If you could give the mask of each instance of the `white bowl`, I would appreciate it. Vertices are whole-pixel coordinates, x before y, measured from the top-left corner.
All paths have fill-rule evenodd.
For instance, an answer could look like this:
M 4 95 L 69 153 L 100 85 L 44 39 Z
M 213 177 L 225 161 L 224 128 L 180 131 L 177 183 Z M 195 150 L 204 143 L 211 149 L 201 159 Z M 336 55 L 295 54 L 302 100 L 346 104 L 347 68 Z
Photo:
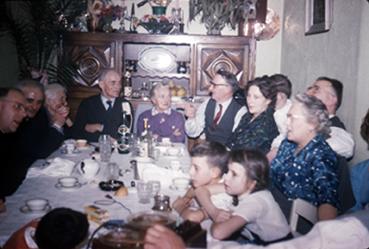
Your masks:
M 45 209 L 48 205 L 48 200 L 40 198 L 34 198 L 36 199 L 31 199 L 26 201 L 26 206 L 32 211 L 40 211 Z
M 76 185 L 78 181 L 79 180 L 75 177 L 61 177 L 63 178 L 59 178 L 58 181 L 59 182 L 61 186 L 66 187 L 72 187 L 76 186 Z
M 80 139 L 76 140 L 76 146 L 79 148 L 88 146 L 87 145 L 87 140 L 85 139 Z
M 179 190 L 185 190 L 189 187 L 190 183 L 190 179 L 189 178 L 181 177 L 177 177 L 179 178 L 175 178 L 172 180 L 173 184 L 174 187 Z

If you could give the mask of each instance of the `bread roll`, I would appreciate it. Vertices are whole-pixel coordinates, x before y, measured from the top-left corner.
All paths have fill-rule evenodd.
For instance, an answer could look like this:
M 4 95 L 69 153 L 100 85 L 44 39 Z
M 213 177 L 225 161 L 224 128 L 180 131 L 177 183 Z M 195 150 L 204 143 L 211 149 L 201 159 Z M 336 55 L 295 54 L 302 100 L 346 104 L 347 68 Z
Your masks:
M 122 186 L 117 190 L 116 191 L 114 195 L 117 197 L 124 197 L 128 195 L 128 189 L 126 187 Z

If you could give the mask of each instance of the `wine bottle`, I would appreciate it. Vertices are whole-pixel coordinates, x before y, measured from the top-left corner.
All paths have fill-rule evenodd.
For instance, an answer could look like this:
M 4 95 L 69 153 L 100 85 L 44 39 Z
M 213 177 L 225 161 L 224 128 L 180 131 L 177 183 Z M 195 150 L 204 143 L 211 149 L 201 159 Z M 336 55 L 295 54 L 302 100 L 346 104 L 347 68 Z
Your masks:
M 144 118 L 144 129 L 141 135 L 140 140 L 140 151 L 139 153 L 141 157 L 151 157 L 153 156 L 153 152 L 152 136 L 150 131 L 149 130 L 148 119 L 146 118 Z

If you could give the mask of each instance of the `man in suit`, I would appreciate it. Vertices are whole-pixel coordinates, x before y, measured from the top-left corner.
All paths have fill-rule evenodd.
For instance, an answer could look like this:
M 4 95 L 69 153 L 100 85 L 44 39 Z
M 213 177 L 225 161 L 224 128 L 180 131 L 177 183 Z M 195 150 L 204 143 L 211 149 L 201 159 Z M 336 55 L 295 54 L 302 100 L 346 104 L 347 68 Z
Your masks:
M 342 100 L 343 92 L 343 84 L 336 79 L 325 77 L 320 77 L 315 80 L 312 86 L 307 89 L 307 94 L 314 96 L 323 102 L 326 107 L 328 111 L 331 124 L 331 129 L 330 138 L 326 139 L 328 143 L 337 154 L 346 158 L 350 158 L 353 156 L 354 148 L 354 141 L 352 135 L 346 131 L 343 122 L 337 117 L 336 113 L 341 104 Z
M 187 104 L 184 106 L 185 114 L 188 118 L 185 123 L 185 130 L 188 136 L 195 138 L 204 133 L 206 140 L 218 142 L 222 144 L 226 144 L 227 140 L 238 125 L 242 117 L 247 111 L 246 106 L 239 103 L 233 98 L 234 93 L 239 89 L 237 79 L 234 74 L 223 69 L 219 69 L 210 83 L 208 91 L 212 97 L 205 101 L 197 108 L 192 104 Z
M 120 97 L 122 87 L 121 82 L 121 78 L 119 74 L 113 70 L 107 70 L 102 73 L 99 80 L 99 86 L 101 90 L 101 94 L 90 97 L 82 101 L 77 112 L 74 128 L 73 135 L 76 138 L 84 138 L 89 141 L 96 142 L 101 134 L 108 134 L 114 138 L 118 138 L 118 127 L 124 123 L 128 125 L 131 121 L 127 119 L 123 121 L 123 110 L 128 114 L 132 114 L 132 108 L 129 102 L 122 97 Z
M 69 129 L 67 124 L 71 125 L 70 121 L 68 117 L 69 113 L 69 108 L 66 99 L 66 89 L 62 86 L 58 84 L 53 84 L 47 85 L 45 89 L 39 82 L 31 80 L 22 80 L 17 87 L 24 93 L 27 102 L 26 106 L 27 118 L 20 126 L 16 134 L 17 147 L 20 155 L 19 159 L 24 167 L 24 175 L 25 175 L 29 167 L 35 160 L 49 156 L 52 152 L 59 148 L 66 136 L 67 130 Z M 46 105 L 43 107 L 44 100 Z
M 0 179 L 0 213 L 5 211 L 5 197 L 14 192 L 18 185 L 13 180 L 13 175 L 16 174 L 17 165 L 14 163 L 17 156 L 14 144 L 14 138 L 11 133 L 15 132 L 22 121 L 26 116 L 26 112 L 25 108 L 26 102 L 24 95 L 20 90 L 13 88 L 0 88 L 0 149 L 2 157 L 1 156 Z

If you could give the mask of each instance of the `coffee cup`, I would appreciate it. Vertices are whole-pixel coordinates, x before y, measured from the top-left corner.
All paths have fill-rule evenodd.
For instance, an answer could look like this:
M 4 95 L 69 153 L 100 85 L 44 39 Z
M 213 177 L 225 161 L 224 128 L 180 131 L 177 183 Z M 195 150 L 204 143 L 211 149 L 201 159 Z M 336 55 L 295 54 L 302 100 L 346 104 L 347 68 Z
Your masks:
M 181 177 L 177 177 L 179 178 L 174 178 L 172 181 L 173 184 L 176 189 L 181 190 L 186 190 L 188 187 L 190 183 L 190 179 L 189 178 Z
M 63 178 L 59 178 L 58 181 L 59 184 L 64 187 L 72 187 L 76 186 L 77 182 L 78 184 L 78 179 L 75 177 L 61 177 Z
M 26 206 L 30 209 L 28 210 L 35 211 L 41 211 L 45 209 L 48 205 L 49 204 L 48 200 L 40 198 L 34 198 L 36 199 L 31 199 L 26 201 Z
M 86 147 L 87 145 L 87 140 L 85 139 L 80 139 L 76 140 L 76 146 L 79 148 Z

